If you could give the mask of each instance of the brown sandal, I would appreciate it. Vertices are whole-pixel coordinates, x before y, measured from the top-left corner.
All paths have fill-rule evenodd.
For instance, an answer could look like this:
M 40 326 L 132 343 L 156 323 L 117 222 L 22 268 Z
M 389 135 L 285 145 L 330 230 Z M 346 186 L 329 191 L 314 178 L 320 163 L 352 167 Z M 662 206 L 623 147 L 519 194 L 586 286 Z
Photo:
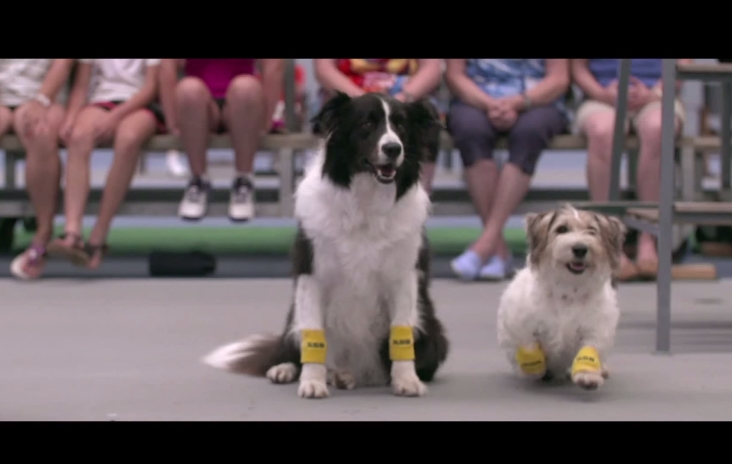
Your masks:
M 83 238 L 78 234 L 66 232 L 57 238 L 52 240 L 48 245 L 46 249 L 49 256 L 58 257 L 69 260 L 74 265 L 80 267 L 86 267 L 90 258 L 85 246 Z M 73 246 L 68 246 L 65 241 L 69 237 L 73 238 Z

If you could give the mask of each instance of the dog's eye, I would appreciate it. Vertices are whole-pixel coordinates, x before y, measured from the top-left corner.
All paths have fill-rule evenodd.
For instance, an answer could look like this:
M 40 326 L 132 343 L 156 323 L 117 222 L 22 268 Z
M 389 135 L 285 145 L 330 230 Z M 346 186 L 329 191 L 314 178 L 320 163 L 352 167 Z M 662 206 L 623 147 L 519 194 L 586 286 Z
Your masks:
M 363 123 L 361 127 L 364 130 L 368 130 L 372 128 L 373 127 L 373 123 L 371 121 L 367 121 Z
M 570 231 L 569 230 L 566 226 L 560 226 L 556 228 L 555 231 L 558 234 L 564 234 Z
M 588 229 L 588 233 L 591 235 L 597 235 L 598 232 L 597 229 L 593 228 L 589 228 L 591 229 Z

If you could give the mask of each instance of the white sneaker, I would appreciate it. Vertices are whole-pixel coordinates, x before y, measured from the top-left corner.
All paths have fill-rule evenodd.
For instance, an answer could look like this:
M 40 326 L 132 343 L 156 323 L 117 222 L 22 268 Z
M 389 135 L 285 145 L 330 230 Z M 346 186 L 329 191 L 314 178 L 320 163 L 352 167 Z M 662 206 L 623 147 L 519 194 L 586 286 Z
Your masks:
M 179 207 L 179 216 L 184 219 L 189 220 L 199 220 L 206 214 L 208 193 L 210 189 L 210 183 L 199 178 L 194 178 L 189 183 Z
M 254 187 L 251 181 L 245 177 L 237 177 L 234 181 L 232 186 L 229 209 L 229 218 L 233 221 L 247 221 L 253 218 L 255 210 L 254 201 Z

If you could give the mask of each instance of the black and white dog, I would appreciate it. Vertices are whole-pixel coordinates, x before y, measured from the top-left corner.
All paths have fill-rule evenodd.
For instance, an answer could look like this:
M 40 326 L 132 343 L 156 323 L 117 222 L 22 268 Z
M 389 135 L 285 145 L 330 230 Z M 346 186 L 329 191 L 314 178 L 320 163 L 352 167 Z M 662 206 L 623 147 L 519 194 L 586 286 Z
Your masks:
M 295 215 L 299 222 L 294 248 L 295 295 L 283 333 L 279 335 L 257 335 L 215 350 L 203 360 L 215 367 L 239 373 L 268 377 L 273 383 L 290 383 L 299 379 L 298 396 L 306 398 L 322 398 L 329 395 L 328 384 L 340 389 L 391 384 L 394 394 L 404 396 L 421 396 L 427 392 L 424 383 L 430 381 L 447 356 L 448 342 L 429 295 L 430 251 L 423 230 L 431 206 L 428 196 L 420 184 L 420 162 L 427 147 L 440 129 L 438 117 L 428 100 L 404 103 L 383 95 L 369 94 L 353 99 L 344 94 L 338 94 L 326 104 L 314 119 L 326 136 L 324 147 L 311 162 L 295 196 Z

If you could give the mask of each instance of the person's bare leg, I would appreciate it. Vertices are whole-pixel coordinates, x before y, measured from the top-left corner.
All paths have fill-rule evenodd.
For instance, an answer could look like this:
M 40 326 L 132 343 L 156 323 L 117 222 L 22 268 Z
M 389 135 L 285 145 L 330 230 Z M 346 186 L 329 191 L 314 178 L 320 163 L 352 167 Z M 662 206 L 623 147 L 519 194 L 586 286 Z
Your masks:
M 83 217 L 87 204 L 90 187 L 90 167 L 91 155 L 97 144 L 106 142 L 97 138 L 96 134 L 97 128 L 108 118 L 108 111 L 94 106 L 88 106 L 82 110 L 78 116 L 71 134 L 67 149 L 68 154 L 64 190 L 65 239 L 63 244 L 67 247 L 75 247 L 76 241 L 82 234 L 82 225 Z
M 45 123 L 38 132 L 26 132 L 22 129 L 26 127 L 28 106 L 24 105 L 15 110 L 14 125 L 14 131 L 20 139 L 26 151 L 25 183 L 35 213 L 37 224 L 37 229 L 34 235 L 33 243 L 45 246 L 52 236 L 54 219 L 56 212 L 60 181 L 61 165 L 58 146 L 58 133 L 64 117 L 64 109 L 58 105 L 53 105 L 47 110 Z
M 581 128 L 585 135 L 587 140 L 587 178 L 591 201 L 604 202 L 608 200 L 610 180 L 610 169 L 615 119 L 615 112 L 602 110 L 588 115 Z
M 484 260 L 498 252 L 499 241 L 503 235 L 503 230 L 507 221 L 524 198 L 530 187 L 531 177 L 523 172 L 514 163 L 507 163 L 501 171 L 496 189 L 494 194 L 489 218 L 481 235 L 471 248 Z
M 636 128 L 640 141 L 640 147 L 637 174 L 637 186 L 638 200 L 646 202 L 659 202 L 661 167 L 661 117 L 662 113 L 660 105 L 648 109 L 640 114 L 636 122 Z M 656 246 L 656 241 L 653 235 L 641 232 L 638 239 L 637 260 L 639 267 L 650 267 L 651 274 L 658 261 Z M 675 130 L 677 134 L 681 127 L 677 117 L 675 123 Z
M 234 221 L 245 221 L 251 219 L 254 215 L 254 185 L 253 168 L 254 158 L 260 143 L 260 135 L 264 125 L 265 99 L 260 81 L 252 76 L 239 76 L 230 83 L 227 92 L 223 118 L 231 138 L 235 153 L 235 161 L 236 175 L 232 184 L 229 211 L 229 218 Z
M 263 126 L 265 103 L 262 87 L 258 79 L 252 76 L 239 76 L 232 81 L 228 87 L 224 109 L 224 121 L 231 138 L 235 153 L 235 166 L 237 173 L 251 175 L 253 168 L 254 157 L 260 142 L 260 132 Z
M 153 113 L 146 109 L 140 109 L 125 117 L 120 123 L 115 133 L 113 161 L 106 180 L 98 216 L 87 243 L 94 249 L 88 265 L 90 269 L 95 269 L 100 265 L 103 258 L 103 248 L 113 220 L 126 195 L 135 173 L 141 149 L 144 143 L 155 134 L 156 126 L 156 121 Z
M 588 115 L 580 128 L 587 138 L 587 175 L 588 187 L 591 201 L 600 202 L 607 202 L 609 197 L 610 174 L 615 118 L 615 112 L 610 110 L 599 110 Z M 636 268 L 624 252 L 621 256 L 621 263 L 620 280 L 632 279 L 636 273 Z
M 208 143 L 211 132 L 217 128 L 220 122 L 220 116 L 218 108 L 214 102 L 210 93 L 204 82 L 200 79 L 192 77 L 186 77 L 178 83 L 176 89 L 177 115 L 181 142 L 188 158 L 191 177 L 201 177 L 205 175 L 207 168 L 207 153 Z
M 479 159 L 469 168 L 465 170 L 464 176 L 468 191 L 475 206 L 484 227 L 487 224 L 492 212 L 492 205 L 499 179 L 499 171 L 495 162 L 491 159 Z M 496 253 L 503 259 L 508 259 L 509 249 L 501 232 L 496 248 Z
M 12 126 L 13 120 L 13 115 L 12 111 L 8 108 L 4 106 L 0 106 L 0 138 L 8 132 Z

